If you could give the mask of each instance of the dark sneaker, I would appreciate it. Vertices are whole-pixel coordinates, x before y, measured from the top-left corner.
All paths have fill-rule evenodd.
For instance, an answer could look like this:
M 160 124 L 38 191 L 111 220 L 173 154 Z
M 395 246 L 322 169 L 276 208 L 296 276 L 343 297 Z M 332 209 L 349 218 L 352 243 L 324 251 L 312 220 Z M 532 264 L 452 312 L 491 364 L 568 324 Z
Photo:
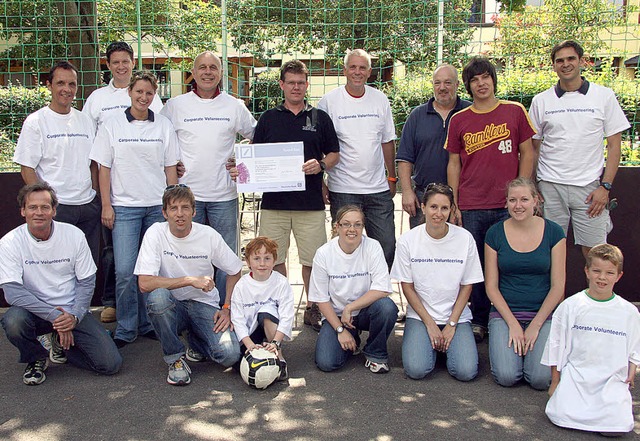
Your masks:
M 158 341 L 159 341 L 159 338 L 154 330 L 152 330 L 142 334 L 143 337 Z
M 472 324 L 472 330 L 476 343 L 479 343 L 483 341 L 486 336 L 487 332 L 487 329 L 483 326 L 475 324 Z
M 182 386 L 189 384 L 191 380 L 190 375 L 191 371 L 183 356 L 182 357 L 169 365 L 169 369 L 167 378 L 167 382 L 172 385 Z
M 129 344 L 130 342 L 117 338 L 114 337 L 113 340 L 116 345 L 118 349 L 120 349 Z
M 390 369 L 387 363 L 381 363 L 373 362 L 367 359 L 365 363 L 365 367 L 369 369 L 372 373 L 381 374 L 387 373 L 391 370 Z
M 53 331 L 51 335 L 51 348 L 49 352 L 49 359 L 54 363 L 59 364 L 63 364 L 67 362 L 67 358 L 64 350 L 59 340 L 59 336 L 57 332 Z
M 304 314 L 304 324 L 312 326 L 312 327 L 316 332 L 320 332 L 321 326 L 322 315 L 316 302 L 310 307 L 306 308 Z
M 206 361 L 207 357 L 203 354 L 200 353 L 196 351 L 189 347 L 186 351 L 185 357 L 188 361 L 197 363 Z
M 287 362 L 284 360 L 278 360 L 278 363 L 280 367 L 280 376 L 279 376 L 277 381 L 285 381 L 289 379 L 288 373 Z
M 24 384 L 29 385 L 37 385 L 45 382 L 46 376 L 44 372 L 47 368 L 48 360 L 45 358 L 28 364 L 23 375 L 23 380 Z

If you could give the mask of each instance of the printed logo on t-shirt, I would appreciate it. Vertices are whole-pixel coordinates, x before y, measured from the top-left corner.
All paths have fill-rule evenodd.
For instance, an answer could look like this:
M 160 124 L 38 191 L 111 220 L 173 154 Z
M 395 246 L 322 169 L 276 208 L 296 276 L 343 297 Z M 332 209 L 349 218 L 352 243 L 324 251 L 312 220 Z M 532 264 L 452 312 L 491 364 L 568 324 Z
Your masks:
M 315 125 L 313 125 L 310 117 L 308 115 L 306 118 L 306 125 L 302 127 L 302 128 L 303 131 L 307 131 L 316 132 L 316 128 Z
M 441 258 L 412 258 L 409 260 L 413 263 L 446 263 L 463 264 L 465 260 L 461 259 Z
M 602 333 L 616 336 L 620 336 L 625 337 L 627 336 L 626 332 L 597 326 L 586 325 L 574 324 L 571 330 Z
M 199 260 L 197 259 L 205 260 L 209 260 L 209 256 L 205 254 L 201 255 L 185 255 L 173 252 L 173 251 L 168 250 L 164 250 L 162 255 L 173 257 L 176 259 L 191 260 Z
M 243 303 L 242 306 L 244 308 L 252 308 L 258 306 L 262 306 L 271 304 L 277 307 L 279 306 L 279 302 L 278 302 L 274 299 L 270 297 L 269 298 L 263 301 L 256 301 L 249 303 Z
M 183 122 L 187 123 L 196 122 L 210 121 L 219 122 L 221 121 L 226 122 L 230 122 L 230 118 L 228 117 L 214 117 L 205 116 L 201 117 L 183 118 Z
M 89 139 L 89 135 L 84 133 L 60 133 L 56 134 L 47 134 L 46 137 L 47 139 L 68 138 L 82 137 L 88 139 Z
M 36 260 L 31 260 L 27 259 L 24 261 L 25 265 L 50 265 L 62 263 L 70 263 L 72 259 L 68 258 L 60 258 L 58 259 Z
M 356 119 L 369 118 L 380 118 L 380 115 L 372 113 L 367 113 L 369 114 L 360 114 L 344 115 L 340 115 L 338 116 L 338 120 Z
M 115 110 L 125 109 L 131 106 L 127 105 L 114 105 L 116 106 L 107 107 L 103 107 L 101 110 L 101 112 L 105 112 Z
M 507 123 L 505 123 L 498 125 L 492 123 L 484 127 L 482 131 L 474 133 L 465 133 L 463 136 L 463 140 L 467 154 L 470 155 L 500 141 L 507 140 L 510 136 L 510 131 L 507 127 Z M 507 151 L 506 145 L 501 144 L 502 148 L 500 150 L 504 153 L 508 153 L 512 150 Z
M 329 274 L 329 279 L 348 279 L 360 277 L 368 277 L 370 276 L 370 272 L 366 271 L 366 272 L 349 273 L 343 274 Z

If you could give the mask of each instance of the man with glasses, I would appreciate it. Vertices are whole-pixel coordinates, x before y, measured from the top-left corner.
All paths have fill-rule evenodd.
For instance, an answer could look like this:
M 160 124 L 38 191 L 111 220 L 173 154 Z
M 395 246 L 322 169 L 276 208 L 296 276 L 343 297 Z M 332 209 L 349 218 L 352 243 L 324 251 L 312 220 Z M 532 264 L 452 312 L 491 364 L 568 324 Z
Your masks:
M 195 197 L 189 187 L 183 184 L 167 186 L 162 199 L 162 212 L 167 222 L 153 224 L 147 231 L 143 239 L 134 272 L 138 277 L 139 288 L 146 296 L 147 312 L 161 344 L 164 360 L 169 366 L 167 382 L 172 385 L 186 385 L 191 382 L 190 369 L 186 361 L 186 348 L 180 338 L 182 332 L 188 330 L 190 343 L 201 354 L 226 367 L 231 366 L 240 359 L 240 347 L 235 334 L 232 330 L 229 315 L 222 312 L 219 306 L 219 293 L 213 280 L 215 267 L 227 272 L 226 285 L 228 301 L 241 274 L 242 262 L 213 228 L 193 222 L 196 211 Z
M 471 105 L 469 101 L 460 99 L 457 93 L 459 84 L 457 71 L 452 65 L 442 64 L 434 71 L 432 80 L 434 95 L 428 102 L 415 108 L 408 117 L 403 129 L 399 148 L 396 155 L 399 179 L 402 187 L 402 200 L 403 208 L 410 216 L 409 222 L 411 228 L 425 222 L 424 215 L 420 207 L 426 186 L 430 183 L 446 183 L 449 154 L 444 148 L 448 127 L 452 116 L 459 111 Z
M 305 99 L 308 86 L 308 69 L 300 60 L 290 60 L 281 67 L 279 84 L 284 94 L 284 100 L 282 104 L 265 112 L 259 120 L 255 131 L 254 143 L 294 142 L 302 141 L 304 145 L 304 162 L 302 170 L 305 174 L 305 191 L 269 192 L 263 194 L 260 224 L 260 235 L 273 239 L 278 245 L 278 255 L 275 270 L 286 276 L 286 267 L 285 262 L 288 252 L 290 235 L 292 230 L 297 244 L 305 292 L 309 294 L 309 283 L 313 260 L 316 250 L 326 242 L 325 217 L 325 207 L 322 195 L 322 179 L 325 170 L 329 170 L 339 161 L 339 143 L 334 127 L 329 116 L 324 112 L 308 104 Z M 317 304 L 308 302 L 303 321 L 319 332 L 321 316 Z M 237 176 L 237 169 L 233 168 L 233 177 Z

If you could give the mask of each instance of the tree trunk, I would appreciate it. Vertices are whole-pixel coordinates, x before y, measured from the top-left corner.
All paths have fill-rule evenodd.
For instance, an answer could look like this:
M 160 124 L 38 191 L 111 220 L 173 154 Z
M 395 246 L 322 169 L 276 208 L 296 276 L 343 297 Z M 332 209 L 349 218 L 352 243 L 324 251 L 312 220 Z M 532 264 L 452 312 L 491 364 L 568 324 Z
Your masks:
M 57 7 L 63 19 L 67 33 L 66 42 L 68 46 L 67 52 L 69 61 L 73 63 L 79 70 L 79 81 L 78 96 L 81 100 L 79 108 L 81 108 L 88 95 L 101 84 L 101 72 L 99 62 L 99 47 L 96 20 L 97 10 L 95 0 L 64 0 L 57 2 Z

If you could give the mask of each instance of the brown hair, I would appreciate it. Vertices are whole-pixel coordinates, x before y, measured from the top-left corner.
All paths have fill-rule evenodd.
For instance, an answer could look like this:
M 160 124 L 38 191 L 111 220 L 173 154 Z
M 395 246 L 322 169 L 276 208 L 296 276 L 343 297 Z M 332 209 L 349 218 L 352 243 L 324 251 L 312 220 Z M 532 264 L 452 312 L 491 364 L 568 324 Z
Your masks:
M 187 186 L 183 184 L 178 184 L 167 187 L 164 191 L 162 201 L 162 208 L 165 212 L 169 205 L 173 202 L 180 200 L 186 200 L 190 203 L 191 207 L 195 210 L 195 198 L 191 189 Z
M 248 262 L 251 255 L 256 253 L 263 247 L 265 248 L 266 252 L 272 254 L 275 261 L 277 258 L 277 253 L 278 247 L 277 243 L 273 240 L 267 237 L 263 236 L 258 236 L 252 240 L 246 245 L 245 250 L 245 260 Z
M 332 238 L 336 237 L 338 234 L 337 226 L 345 215 L 349 212 L 354 211 L 360 213 L 360 214 L 364 223 L 365 217 L 364 212 L 360 206 L 353 204 L 343 205 L 337 212 L 336 215 L 336 219 L 333 225 L 332 230 Z
M 128 86 L 129 90 L 133 90 L 134 85 L 135 86 L 136 82 L 141 80 L 148 81 L 156 91 L 158 87 L 157 79 L 153 73 L 147 70 L 142 70 L 133 73 Z
M 606 244 L 601 244 L 593 247 L 589 252 L 586 258 L 586 268 L 590 268 L 592 264 L 593 258 L 598 258 L 602 260 L 610 262 L 616 266 L 618 270 L 618 272 L 622 272 L 623 266 L 623 255 L 620 249 L 614 245 Z
M 58 204 L 58 199 L 55 190 L 46 182 L 42 181 L 30 185 L 26 185 L 21 188 L 18 193 L 17 200 L 20 208 L 26 208 L 26 199 L 31 193 L 47 191 L 50 195 L 52 208 L 56 208 Z

